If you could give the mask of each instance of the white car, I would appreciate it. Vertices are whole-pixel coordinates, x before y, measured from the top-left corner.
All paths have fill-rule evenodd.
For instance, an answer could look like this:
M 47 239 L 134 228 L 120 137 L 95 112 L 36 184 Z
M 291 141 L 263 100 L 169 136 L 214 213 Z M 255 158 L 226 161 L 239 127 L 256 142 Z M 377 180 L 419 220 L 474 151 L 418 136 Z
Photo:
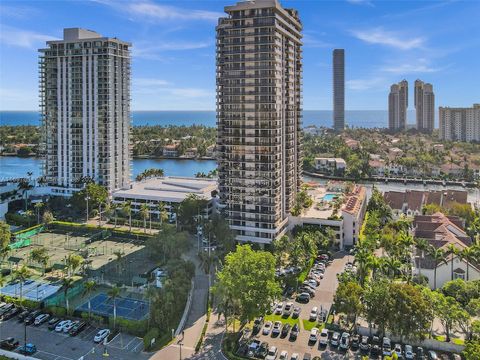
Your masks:
M 335 334 L 333 334 L 330 342 L 331 346 L 337 347 L 338 345 L 339 347 L 340 337 L 340 333 L 336 332 L 333 333 Z
M 293 307 L 293 303 L 291 302 L 287 302 L 283 310 L 283 315 L 287 317 L 291 315 Z
M 314 327 L 313 329 L 312 327 L 309 338 L 309 342 L 311 342 L 315 343 L 317 341 L 319 330 L 318 328 Z
M 281 352 L 279 358 L 279 360 L 288 360 L 288 352 L 284 350 L 282 351 Z
M 328 344 L 328 330 L 325 328 L 323 328 L 320 334 L 319 344 L 325 346 Z
M 404 348 L 405 350 L 405 359 L 408 360 L 413 360 L 414 358 L 414 353 L 412 347 L 412 346 L 407 344 Z
M 293 353 L 291 356 L 290 360 L 299 360 L 299 354 L 297 353 Z
M 281 302 L 279 303 L 278 303 L 275 309 L 274 313 L 278 315 L 282 314 L 283 308 L 283 303 Z
M 278 350 L 277 349 L 275 346 L 271 346 L 269 349 L 265 358 L 265 360 L 274 360 L 276 359 Z
M 34 321 L 34 325 L 38 326 L 39 325 L 46 321 L 50 316 L 51 315 L 44 313 L 46 314 L 42 314 L 36 317 Z
M 66 326 L 72 323 L 72 321 L 70 320 L 63 320 L 56 325 L 55 330 L 57 332 L 63 332 L 65 326 Z
M 270 321 L 266 321 L 268 322 L 265 322 L 262 333 L 264 335 L 268 335 L 270 332 L 272 328 L 272 322 Z
M 309 317 L 310 322 L 311 321 L 315 321 L 317 319 L 318 313 L 318 309 L 317 307 L 313 307 L 311 310 Z
M 108 329 L 102 329 L 95 335 L 94 340 L 95 343 L 99 343 L 101 342 L 110 335 L 110 330 Z
M 340 341 L 340 348 L 344 350 L 347 350 L 349 347 L 350 340 L 350 336 L 347 332 L 343 332 L 345 333 L 342 333 Z
M 63 331 L 64 333 L 68 333 L 78 322 L 79 321 L 74 321 L 67 324 L 63 327 Z

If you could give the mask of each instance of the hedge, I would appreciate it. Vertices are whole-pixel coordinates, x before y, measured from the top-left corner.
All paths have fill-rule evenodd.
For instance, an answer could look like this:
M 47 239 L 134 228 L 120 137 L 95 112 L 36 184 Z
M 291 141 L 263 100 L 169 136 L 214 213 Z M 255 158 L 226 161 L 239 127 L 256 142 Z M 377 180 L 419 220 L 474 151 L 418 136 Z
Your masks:
M 142 337 L 146 335 L 147 329 L 147 320 L 142 320 L 136 321 L 117 317 L 115 323 L 117 329 L 121 331 L 121 332 L 125 332 L 135 336 Z M 113 328 L 113 317 L 109 317 L 109 326 Z
M 2 295 L 3 301 L 8 303 L 12 303 L 18 306 L 22 306 L 31 309 L 38 308 L 40 304 L 39 302 L 27 299 L 22 299 L 20 302 L 20 298 L 8 296 L 9 295 Z
M 48 225 L 54 228 L 66 229 L 68 230 L 72 228 L 79 229 L 83 229 L 88 230 L 93 232 L 101 230 L 106 230 L 112 232 L 112 234 L 118 234 L 131 236 L 134 235 L 149 238 L 153 235 L 143 233 L 145 232 L 136 230 L 128 231 L 130 230 L 115 229 L 108 227 L 103 226 L 99 227 L 95 225 L 60 221 L 53 221 Z
M 5 214 L 6 223 L 13 224 L 19 226 L 29 226 L 33 223 L 36 223 L 36 218 L 33 216 L 29 217 L 22 215 L 14 213 L 9 213 Z
M 12 235 L 16 236 L 17 235 L 33 230 L 38 228 L 44 226 L 44 224 L 38 224 L 33 226 L 32 226 L 28 228 L 21 230 L 17 232 L 12 233 Z
M 158 340 L 159 332 L 158 328 L 152 328 L 146 333 L 143 339 L 144 341 L 144 348 L 149 351 L 152 346 L 151 347 L 151 342 L 154 337 L 156 340 L 157 341 Z

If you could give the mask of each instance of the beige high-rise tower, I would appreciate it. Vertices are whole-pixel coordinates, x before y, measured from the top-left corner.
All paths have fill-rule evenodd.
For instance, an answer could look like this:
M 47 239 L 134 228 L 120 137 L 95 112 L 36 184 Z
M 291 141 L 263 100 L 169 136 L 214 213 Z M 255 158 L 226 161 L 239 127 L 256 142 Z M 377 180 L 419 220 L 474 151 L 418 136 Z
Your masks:
M 408 97 L 408 83 L 405 79 L 399 83 L 391 85 L 391 90 L 389 96 L 389 129 L 392 131 L 405 131 L 407 128 L 407 119 Z
M 222 202 L 225 206 L 230 225 L 236 234 L 237 240 L 261 243 L 269 243 L 285 233 L 289 214 L 294 204 L 300 186 L 302 169 L 301 130 L 301 92 L 302 86 L 301 35 L 302 25 L 296 10 L 283 8 L 277 0 L 251 0 L 224 7 L 228 16 L 220 19 L 217 28 L 217 109 L 219 168 L 219 188 Z
M 414 95 L 416 114 L 416 124 L 417 130 L 422 132 L 431 134 L 434 129 L 435 107 L 434 95 L 433 88 L 432 84 L 426 83 L 420 80 L 415 81 Z
M 104 186 L 111 192 L 127 185 L 130 181 L 130 84 L 130 44 L 115 38 L 105 37 L 93 31 L 77 28 L 64 29 L 64 36 L 62 40 L 48 41 L 46 48 L 40 50 L 40 97 L 42 116 L 42 129 L 45 154 L 43 168 L 43 172 L 48 184 L 54 187 L 53 191 L 65 194 L 83 186 L 80 180 L 87 177 Z

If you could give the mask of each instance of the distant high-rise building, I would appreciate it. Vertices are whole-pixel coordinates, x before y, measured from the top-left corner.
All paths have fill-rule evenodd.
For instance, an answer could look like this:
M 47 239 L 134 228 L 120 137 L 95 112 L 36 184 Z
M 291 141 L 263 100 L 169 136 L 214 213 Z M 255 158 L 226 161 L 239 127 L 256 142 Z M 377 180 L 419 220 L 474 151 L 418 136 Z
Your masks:
M 435 107 L 435 98 L 432 85 L 424 82 L 420 80 L 415 80 L 414 97 L 414 101 L 416 112 L 416 126 L 419 131 L 431 134 L 434 129 Z
M 408 83 L 405 79 L 399 83 L 391 85 L 391 90 L 389 96 L 389 129 L 392 131 L 403 131 L 407 129 L 407 119 L 408 97 Z
M 440 138 L 444 140 L 457 141 L 464 141 L 468 142 L 475 141 L 480 141 L 480 104 L 474 104 L 472 108 L 461 108 L 439 107 L 439 122 Z
M 335 131 L 343 131 L 345 127 L 345 62 L 344 49 L 334 49 L 333 52 L 333 114 L 334 122 L 333 126 Z
M 250 241 L 260 243 L 269 243 L 286 233 L 288 217 L 295 204 L 296 195 L 300 188 L 302 171 L 301 130 L 301 92 L 302 84 L 301 37 L 302 25 L 296 10 L 283 8 L 277 0 L 253 0 L 239 2 L 235 5 L 224 7 L 228 16 L 220 19 L 217 28 L 217 117 L 218 131 L 217 146 L 219 157 L 219 190 L 222 204 L 226 207 L 228 221 L 238 241 Z
M 131 44 L 118 39 L 105 37 L 93 31 L 76 28 L 64 29 L 64 40 L 47 41 L 47 47 L 40 50 L 40 100 L 41 104 L 44 153 L 43 173 L 48 184 L 60 187 L 56 192 L 67 193 L 84 186 L 80 183 L 82 178 L 90 178 L 97 183 L 106 187 L 110 192 L 125 186 L 130 182 L 130 151 L 129 146 L 131 117 L 130 116 L 130 50 Z

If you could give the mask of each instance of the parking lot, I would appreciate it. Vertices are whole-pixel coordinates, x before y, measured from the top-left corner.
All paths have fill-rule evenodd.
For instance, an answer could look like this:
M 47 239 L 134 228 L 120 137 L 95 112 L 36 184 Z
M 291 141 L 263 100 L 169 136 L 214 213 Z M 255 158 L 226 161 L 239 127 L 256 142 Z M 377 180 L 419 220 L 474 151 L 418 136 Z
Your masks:
M 83 356 L 86 359 L 102 359 L 105 349 L 112 359 L 146 359 L 150 356 L 142 353 L 143 347 L 143 339 L 125 334 L 118 333 L 106 346 L 94 343 L 93 338 L 99 329 L 93 326 L 89 325 L 75 337 L 69 335 L 64 333 L 59 333 L 49 330 L 47 324 L 45 323 L 39 326 L 31 325 L 27 327 L 27 343 L 32 343 L 36 345 L 37 351 L 33 356 L 40 359 L 49 360 L 76 360 Z M 24 337 L 24 324 L 17 321 L 16 317 L 1 323 L 0 338 L 13 337 L 22 345 Z

